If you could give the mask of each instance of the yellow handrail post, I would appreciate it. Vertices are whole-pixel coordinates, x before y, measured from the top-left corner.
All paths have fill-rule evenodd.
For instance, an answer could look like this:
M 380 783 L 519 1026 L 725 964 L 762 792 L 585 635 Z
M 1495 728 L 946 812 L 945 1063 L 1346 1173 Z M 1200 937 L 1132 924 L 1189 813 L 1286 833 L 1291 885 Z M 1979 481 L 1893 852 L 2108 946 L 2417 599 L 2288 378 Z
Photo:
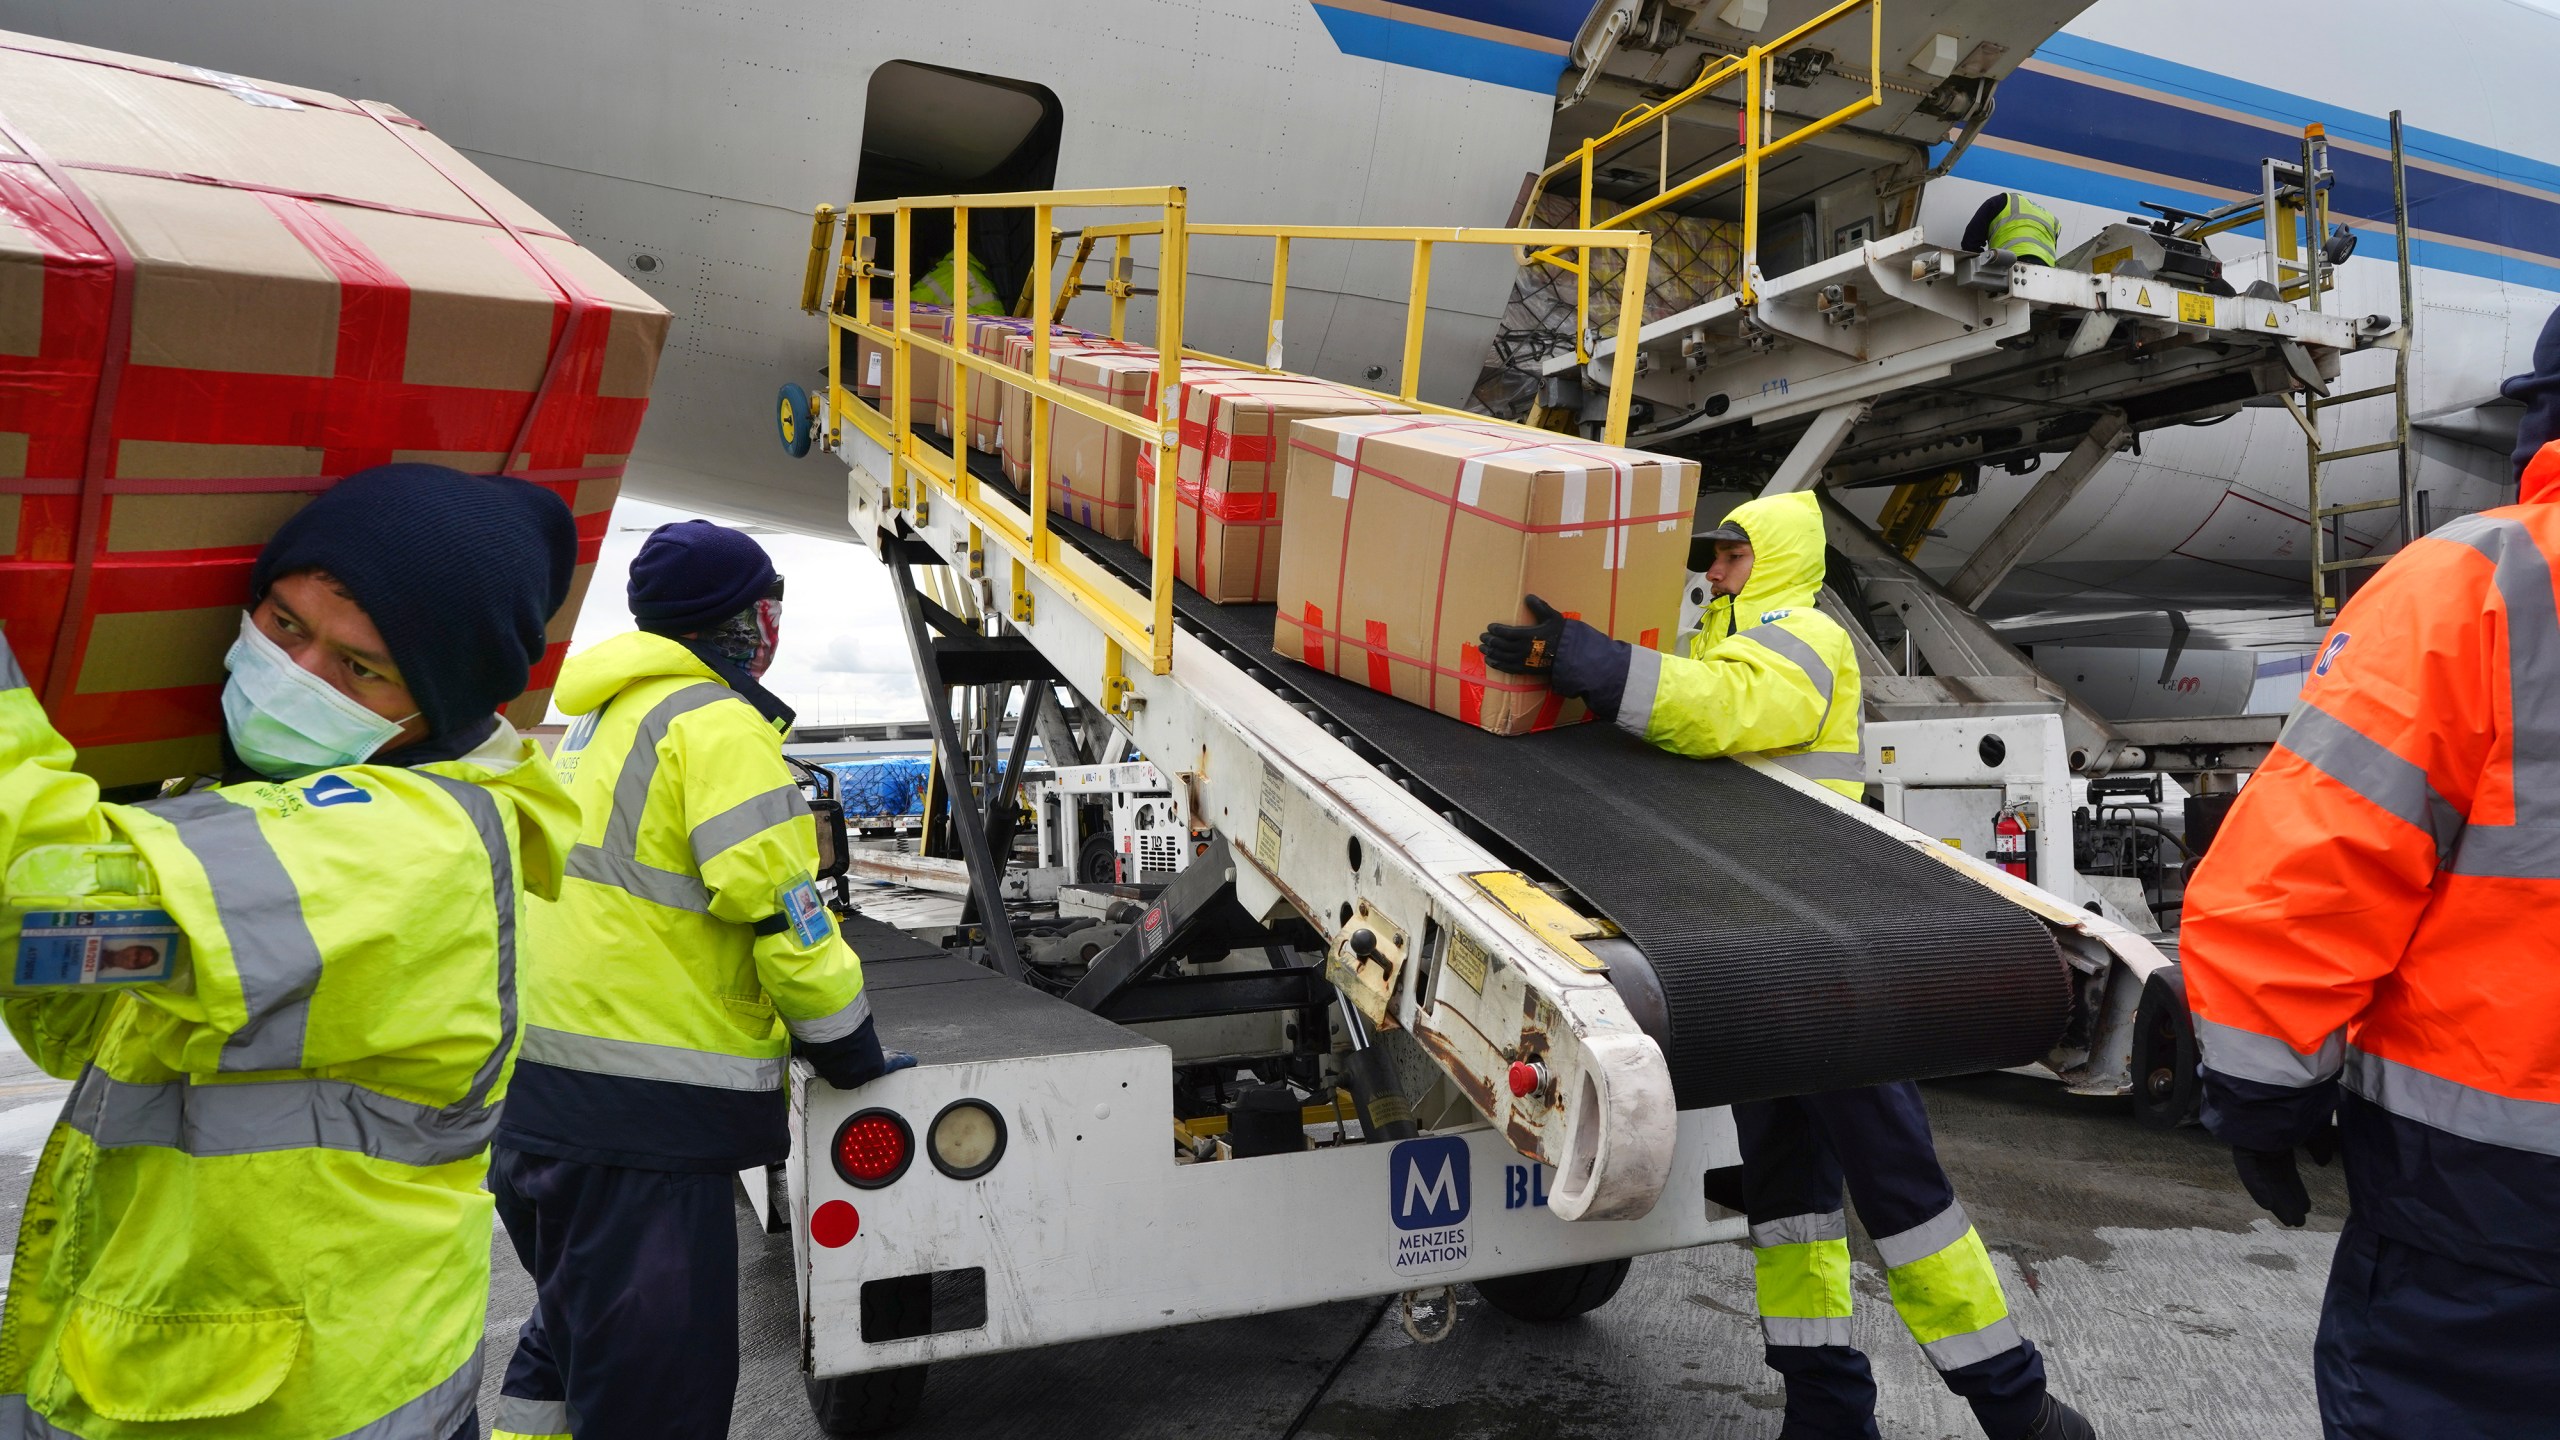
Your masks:
M 1048 436 L 1052 421 L 1051 405 L 1036 389 L 1030 393 L 1030 546 L 1035 563 L 1053 563 L 1055 542 L 1049 528 L 1049 471 Z M 1032 374 L 1045 380 L 1051 376 L 1050 268 L 1043 264 L 1034 279 L 1034 293 L 1031 314 L 1037 319 L 1032 341 Z M 1053 207 L 1043 204 L 1034 207 L 1034 233 L 1049 233 Z
M 1591 329 L 1590 304 L 1592 250 L 1587 244 L 1578 249 L 1579 268 L 1576 277 L 1576 321 L 1575 342 L 1577 361 L 1587 364 L 1590 358 L 1588 343 Z M 1580 150 L 1579 212 L 1583 229 L 1598 228 L 1591 219 L 1593 207 L 1593 143 L 1586 140 Z
M 892 502 L 901 509 L 908 505 L 908 458 L 912 447 L 912 310 L 911 284 L 905 283 L 912 270 L 912 210 L 902 205 L 895 209 L 893 235 L 900 269 L 899 282 L 893 287 L 895 344 L 890 369 L 893 390 L 891 464 Z
M 972 291 L 967 206 L 952 206 L 952 303 L 949 332 L 957 353 L 952 358 L 948 378 L 953 419 L 951 454 L 954 492 L 966 503 L 976 500 L 976 480 L 968 461 L 970 430 L 968 356 L 974 298 Z
M 1762 50 L 1756 46 L 1745 55 L 1744 74 L 1746 86 L 1743 135 L 1744 197 L 1742 206 L 1744 230 L 1738 292 L 1739 304 L 1746 306 L 1754 303 L 1759 225 L 1759 193 L 1760 161 L 1764 136 Z
M 1417 398 L 1423 353 L 1424 332 L 1428 309 L 1433 241 L 1418 238 L 1413 245 L 1412 267 L 1408 301 L 1407 325 L 1402 358 L 1399 398 L 1409 402 Z
M 1110 299 L 1110 333 L 1113 339 L 1125 339 L 1125 321 L 1129 287 L 1126 276 L 1130 266 L 1133 237 L 1127 234 L 1116 235 L 1111 277 L 1106 286 Z
M 804 313 L 816 314 L 820 307 L 820 286 L 824 278 L 826 259 L 832 246 L 836 211 L 832 204 L 820 204 L 813 210 L 813 224 L 802 289 L 801 306 Z
M 1178 481 L 1180 409 L 1179 386 L 1188 262 L 1187 187 L 1169 187 L 1165 205 L 1156 302 L 1159 358 L 1158 440 L 1155 493 L 1152 497 L 1154 549 L 1150 595 L 1153 615 L 1148 628 L 1151 670 L 1161 675 L 1169 669 L 1172 656 L 1173 622 L 1175 488 Z
M 1625 272 L 1622 278 L 1603 441 L 1610 446 L 1625 446 L 1630 416 L 1638 345 L 1643 324 L 1643 296 L 1650 260 L 1650 239 L 1639 231 L 1625 253 Z
M 1270 287 L 1271 293 L 1266 340 L 1265 365 L 1274 371 L 1283 368 L 1284 325 L 1291 241 L 1287 236 L 1275 237 Z

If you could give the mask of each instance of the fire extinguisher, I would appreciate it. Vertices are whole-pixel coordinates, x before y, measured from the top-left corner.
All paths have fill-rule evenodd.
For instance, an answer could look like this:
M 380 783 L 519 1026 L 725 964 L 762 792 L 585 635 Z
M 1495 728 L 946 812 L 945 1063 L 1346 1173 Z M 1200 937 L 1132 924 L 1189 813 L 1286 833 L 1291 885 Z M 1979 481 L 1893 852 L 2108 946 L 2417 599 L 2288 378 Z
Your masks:
M 2015 805 L 2002 808 L 1994 822 L 1991 861 L 2018 879 L 2033 882 L 2033 858 L 2028 829 L 2020 807 Z

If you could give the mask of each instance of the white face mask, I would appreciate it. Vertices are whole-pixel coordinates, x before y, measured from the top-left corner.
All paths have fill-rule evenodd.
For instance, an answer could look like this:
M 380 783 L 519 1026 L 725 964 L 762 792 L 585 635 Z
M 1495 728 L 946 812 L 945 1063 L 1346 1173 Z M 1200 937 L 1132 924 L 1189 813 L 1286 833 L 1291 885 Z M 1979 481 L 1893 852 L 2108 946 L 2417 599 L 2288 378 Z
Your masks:
M 286 780 L 367 759 L 399 733 L 407 721 L 392 721 L 372 712 L 300 666 L 260 630 L 250 614 L 244 613 L 240 636 L 225 657 L 230 677 L 223 694 L 224 718 L 235 753 L 254 770 L 273 779 Z

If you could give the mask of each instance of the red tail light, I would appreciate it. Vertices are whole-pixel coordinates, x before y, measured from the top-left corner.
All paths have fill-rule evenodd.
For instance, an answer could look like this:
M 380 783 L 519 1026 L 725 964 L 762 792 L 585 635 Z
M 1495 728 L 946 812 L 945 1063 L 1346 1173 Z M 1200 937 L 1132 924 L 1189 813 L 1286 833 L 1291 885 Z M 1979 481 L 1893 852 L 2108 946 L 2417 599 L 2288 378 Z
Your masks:
M 875 1107 L 855 1114 L 838 1129 L 832 1149 L 833 1166 L 845 1182 L 860 1189 L 877 1189 L 893 1183 L 906 1172 L 915 1154 L 911 1127 L 897 1113 Z

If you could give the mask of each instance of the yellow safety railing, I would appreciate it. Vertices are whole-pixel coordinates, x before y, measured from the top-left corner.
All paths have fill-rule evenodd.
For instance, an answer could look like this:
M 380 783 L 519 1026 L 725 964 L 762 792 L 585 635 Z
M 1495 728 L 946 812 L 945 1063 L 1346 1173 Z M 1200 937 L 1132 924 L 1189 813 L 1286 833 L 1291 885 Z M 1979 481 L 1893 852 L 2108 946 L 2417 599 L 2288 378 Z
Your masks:
M 1537 177 L 1521 213 L 1532 216 L 1549 182 L 1569 172 L 1578 172 L 1578 214 L 1583 232 L 1627 227 L 1739 172 L 1743 178 L 1740 300 L 1747 305 L 1754 299 L 1762 166 L 1766 159 L 1882 106 L 1882 0 L 1843 0 L 1838 4 L 1771 40 L 1708 65 L 1695 81 L 1670 97 L 1626 111 L 1607 132 L 1589 139 Z M 1867 94 L 1784 135 L 1771 135 L 1776 120 L 1772 66 L 1810 37 L 1863 9 L 1868 12 Z M 1668 126 L 1672 113 L 1739 81 L 1741 126 L 1734 155 L 1700 174 L 1672 185 L 1668 172 Z M 1657 124 L 1663 128 L 1663 166 L 1655 195 L 1607 216 L 1594 215 L 1594 176 L 1599 165 L 1620 142 Z M 1577 276 L 1577 356 L 1589 359 L 1591 279 L 1590 248 L 1567 233 L 1542 232 L 1528 261 L 1559 267 Z
M 991 539 L 1105 630 L 1105 704 L 1118 710 L 1125 654 L 1143 655 L 1150 674 L 1166 674 L 1172 659 L 1173 544 L 1156 546 L 1145 594 L 1061 539 L 1051 528 L 1049 430 L 1054 407 L 1062 406 L 1151 447 L 1159 482 L 1148 499 L 1155 535 L 1174 532 L 1181 362 L 1192 360 L 1267 372 L 1281 371 L 1291 244 L 1302 241 L 1384 242 L 1413 247 L 1399 388 L 1395 394 L 1347 386 L 1421 411 L 1487 422 L 1490 417 L 1422 400 L 1418 393 L 1435 246 L 1566 247 L 1624 250 L 1620 315 L 1640 316 L 1652 242 L 1644 231 L 1382 226 L 1199 225 L 1188 222 L 1182 186 L 907 198 L 816 208 L 801 298 L 804 311 L 825 313 L 830 330 L 826 447 L 833 450 L 847 421 L 890 454 L 892 506 L 924 511 L 937 493 L 969 516 L 973 552 Z M 1003 384 L 1030 393 L 1029 488 L 1024 504 L 981 482 L 968 466 L 968 372 L 989 367 L 967 349 L 914 327 L 910 277 L 878 264 L 874 221 L 888 216 L 901 265 L 908 262 L 916 211 L 949 211 L 953 228 L 952 255 L 966 254 L 971 210 L 1030 209 L 1034 236 L 1048 237 L 1043 264 L 1035 265 L 1025 309 L 1048 322 L 1031 327 L 1031 368 L 1025 373 L 1002 365 Z M 1113 243 L 1108 280 L 1110 335 L 1124 339 L 1129 300 L 1154 295 L 1158 402 L 1152 418 L 1104 404 L 1050 379 L 1051 329 L 1085 285 L 1081 274 L 1099 241 Z M 1185 346 L 1183 314 L 1194 237 L 1265 240 L 1273 246 L 1266 352 L 1258 364 Z M 948 364 L 954 421 L 950 454 L 915 434 L 912 425 L 913 367 L 919 357 Z M 845 334 L 870 338 L 891 357 L 882 380 L 885 411 L 847 389 L 842 372 Z M 1086 226 L 1063 279 L 1052 277 L 1063 236 L 1052 224 L 1056 211 L 1072 208 L 1153 210 L 1151 219 Z M 1603 439 L 1624 444 L 1633 396 L 1632 365 L 1612 366 Z M 1156 245 L 1154 288 L 1135 286 L 1133 245 L 1145 239 Z M 891 282 L 891 323 L 872 321 L 873 281 Z M 955 264 L 953 314 L 969 310 L 968 265 Z M 829 254 L 836 255 L 833 286 L 827 285 Z

